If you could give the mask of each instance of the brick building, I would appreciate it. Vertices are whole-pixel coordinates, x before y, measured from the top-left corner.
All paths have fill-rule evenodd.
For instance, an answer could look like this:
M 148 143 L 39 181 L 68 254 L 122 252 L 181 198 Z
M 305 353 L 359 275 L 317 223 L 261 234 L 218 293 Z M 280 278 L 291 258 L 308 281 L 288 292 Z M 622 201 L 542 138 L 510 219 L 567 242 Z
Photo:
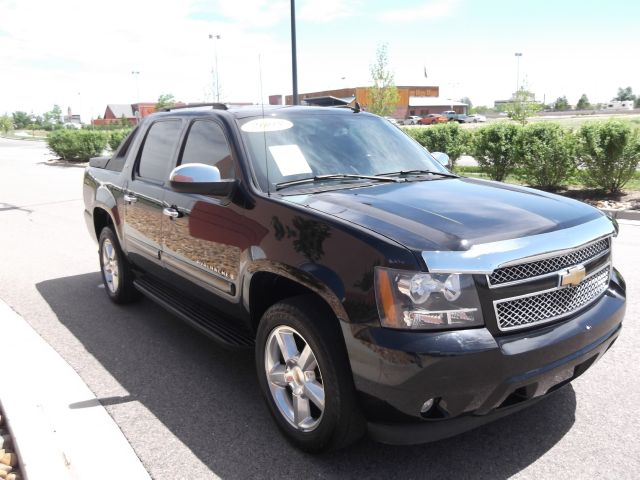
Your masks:
M 391 116 L 398 119 L 405 118 L 410 115 L 426 115 L 430 113 L 438 113 L 448 110 L 454 110 L 458 113 L 466 113 L 467 109 L 466 104 L 448 99 L 439 98 L 439 86 L 398 86 L 399 100 L 395 111 Z M 329 106 L 334 105 L 349 105 L 356 101 L 366 109 L 368 102 L 368 92 L 370 87 L 354 87 L 299 94 L 300 104 Z M 273 94 L 269 99 L 270 104 L 282 104 L 282 96 Z M 290 105 L 294 102 L 292 95 L 287 95 L 284 99 L 285 105 Z
M 121 122 L 123 118 L 132 125 L 136 125 L 139 120 L 155 112 L 155 103 L 138 103 L 134 104 L 111 104 L 107 105 L 103 119 L 96 119 L 92 120 L 92 125 L 104 125 L 115 124 Z

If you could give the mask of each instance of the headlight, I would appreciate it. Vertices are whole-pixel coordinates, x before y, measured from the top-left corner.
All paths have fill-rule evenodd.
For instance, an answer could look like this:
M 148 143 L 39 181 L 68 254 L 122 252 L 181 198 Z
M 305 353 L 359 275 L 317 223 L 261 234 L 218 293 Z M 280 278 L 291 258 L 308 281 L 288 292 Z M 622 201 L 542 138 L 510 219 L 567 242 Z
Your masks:
M 427 329 L 460 328 L 479 326 L 484 324 L 478 295 L 471 275 L 453 273 L 435 274 L 375 267 L 375 287 L 377 304 L 382 326 L 399 329 Z

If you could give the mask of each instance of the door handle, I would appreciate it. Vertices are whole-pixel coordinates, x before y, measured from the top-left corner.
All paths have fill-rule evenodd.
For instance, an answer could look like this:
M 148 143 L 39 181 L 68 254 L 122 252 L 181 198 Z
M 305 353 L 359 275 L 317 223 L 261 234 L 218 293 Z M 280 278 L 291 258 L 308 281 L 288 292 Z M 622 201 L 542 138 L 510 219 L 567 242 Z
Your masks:
M 163 214 L 172 218 L 177 218 L 181 216 L 180 212 L 177 210 L 173 208 L 169 207 L 170 208 L 163 208 Z
M 137 197 L 131 195 L 125 194 L 123 197 L 126 202 L 133 203 L 137 202 Z

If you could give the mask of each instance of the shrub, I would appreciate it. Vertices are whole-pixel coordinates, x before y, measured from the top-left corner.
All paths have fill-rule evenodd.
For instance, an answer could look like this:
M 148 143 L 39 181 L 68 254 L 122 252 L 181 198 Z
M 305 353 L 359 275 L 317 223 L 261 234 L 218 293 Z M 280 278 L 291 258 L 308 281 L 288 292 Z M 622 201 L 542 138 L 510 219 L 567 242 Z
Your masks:
M 528 125 L 521 130 L 518 140 L 519 157 L 522 170 L 519 176 L 530 185 L 554 190 L 567 180 L 574 173 L 576 166 L 576 140 L 574 134 L 555 123 L 542 122 Z
M 122 142 L 127 136 L 131 131 L 131 129 L 122 129 L 120 130 L 114 130 L 109 132 L 109 136 L 108 143 L 110 149 L 115 152 Z
M 473 137 L 473 154 L 484 173 L 494 180 L 503 181 L 507 175 L 513 171 L 518 164 L 519 154 L 517 143 L 522 127 L 513 123 L 501 122 L 497 122 L 481 128 L 477 129 Z
M 469 131 L 460 127 L 457 122 L 448 122 L 446 123 L 433 125 L 426 128 L 417 128 L 405 129 L 405 131 L 417 141 L 431 152 L 444 152 L 449 156 L 452 169 L 461 155 L 468 153 L 471 136 Z
M 9 130 L 12 130 L 14 126 L 12 118 L 5 114 L 5 115 L 0 116 L 0 131 L 1 131 L 6 134 Z
M 48 136 L 47 140 L 49 148 L 53 153 L 64 159 L 78 161 L 86 161 L 92 157 L 100 155 L 107 145 L 108 137 L 104 132 L 87 130 L 75 130 L 61 129 L 53 132 Z
M 584 124 L 578 132 L 579 142 L 579 159 L 582 167 L 581 176 L 586 185 L 598 188 L 610 193 L 618 193 L 633 176 L 640 161 L 640 132 L 629 124 L 616 120 L 610 120 L 605 122 L 592 122 Z

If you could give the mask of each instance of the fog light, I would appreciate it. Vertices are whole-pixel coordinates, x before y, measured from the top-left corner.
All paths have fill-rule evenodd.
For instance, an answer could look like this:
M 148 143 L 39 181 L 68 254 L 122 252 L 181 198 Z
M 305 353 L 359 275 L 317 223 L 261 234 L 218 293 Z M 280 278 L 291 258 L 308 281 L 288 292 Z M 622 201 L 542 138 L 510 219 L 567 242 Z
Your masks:
M 429 411 L 432 407 L 434 403 L 434 399 L 432 398 L 427 400 L 423 403 L 423 404 L 420 410 L 420 412 L 424 414 L 425 413 Z

